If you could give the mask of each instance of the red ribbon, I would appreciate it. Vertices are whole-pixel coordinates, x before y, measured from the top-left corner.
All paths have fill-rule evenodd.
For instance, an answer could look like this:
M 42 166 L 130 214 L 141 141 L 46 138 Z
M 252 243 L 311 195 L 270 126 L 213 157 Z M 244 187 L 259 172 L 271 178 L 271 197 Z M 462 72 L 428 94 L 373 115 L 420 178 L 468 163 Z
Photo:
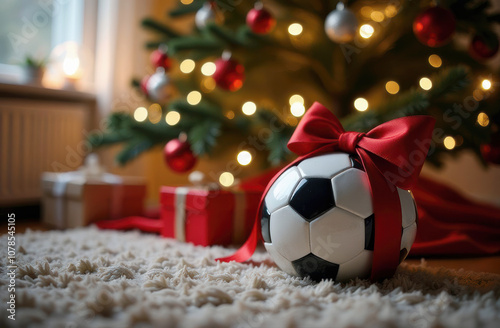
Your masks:
M 263 200 L 269 189 L 282 172 L 303 160 L 317 155 L 339 151 L 358 155 L 368 176 L 372 195 L 375 221 L 375 234 L 373 260 L 371 275 L 372 280 L 379 280 L 393 275 L 399 263 L 399 257 L 401 237 L 401 211 L 398 193 L 396 187 L 408 190 L 415 184 L 429 149 L 435 119 L 429 116 L 412 116 L 395 119 L 377 126 L 367 133 L 351 132 L 346 132 L 337 118 L 326 108 L 318 103 L 314 103 L 304 116 L 297 127 L 288 144 L 288 148 L 300 157 L 283 169 L 269 182 L 259 205 L 259 209 L 252 232 L 244 245 L 234 255 L 217 260 L 244 262 L 250 258 L 254 252 L 260 235 L 260 214 Z

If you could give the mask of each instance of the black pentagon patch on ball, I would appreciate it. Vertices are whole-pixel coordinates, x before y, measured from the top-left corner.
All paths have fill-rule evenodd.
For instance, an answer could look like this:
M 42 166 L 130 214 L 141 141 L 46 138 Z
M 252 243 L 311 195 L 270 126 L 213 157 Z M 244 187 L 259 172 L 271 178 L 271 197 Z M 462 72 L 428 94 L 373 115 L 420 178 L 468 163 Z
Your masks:
M 292 262 L 293 267 L 299 275 L 303 277 L 308 276 L 315 281 L 319 281 L 323 279 L 331 279 L 335 280 L 337 276 L 339 268 L 339 264 L 332 263 L 318 257 L 311 253 L 303 257 Z
M 306 220 L 310 222 L 322 214 L 326 212 L 335 206 L 333 191 L 330 179 L 318 178 L 306 178 L 301 180 L 292 195 L 289 205 Z
M 265 200 L 262 205 L 261 220 L 261 230 L 262 236 L 265 242 L 270 243 L 271 243 L 270 228 L 270 214 L 265 202 Z
M 374 234 L 375 230 L 374 223 L 374 214 L 373 214 L 364 220 L 365 226 L 365 250 L 374 250 Z

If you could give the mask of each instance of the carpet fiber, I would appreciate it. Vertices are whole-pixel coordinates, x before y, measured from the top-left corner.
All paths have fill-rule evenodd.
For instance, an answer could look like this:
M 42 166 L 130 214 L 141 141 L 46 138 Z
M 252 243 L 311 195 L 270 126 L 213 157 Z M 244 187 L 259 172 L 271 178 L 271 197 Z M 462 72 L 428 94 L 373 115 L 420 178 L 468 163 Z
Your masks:
M 317 283 L 289 276 L 277 269 L 264 251 L 259 251 L 253 258 L 254 262 L 247 264 L 213 262 L 214 258 L 230 254 L 231 250 L 218 247 L 203 248 L 137 232 L 100 231 L 93 227 L 66 231 L 32 232 L 17 235 L 16 324 L 7 318 L 8 313 L 2 309 L 0 326 L 39 327 L 210 327 L 415 327 L 500 327 L 500 275 L 430 268 L 423 263 L 418 266 L 402 264 L 394 277 L 379 284 L 371 284 L 367 281 L 359 280 L 340 285 L 327 280 Z M 6 274 L 7 247 L 2 247 L 0 290 L 1 303 L 6 305 L 8 281 Z M 1 245 L 7 245 L 6 235 L 0 238 Z

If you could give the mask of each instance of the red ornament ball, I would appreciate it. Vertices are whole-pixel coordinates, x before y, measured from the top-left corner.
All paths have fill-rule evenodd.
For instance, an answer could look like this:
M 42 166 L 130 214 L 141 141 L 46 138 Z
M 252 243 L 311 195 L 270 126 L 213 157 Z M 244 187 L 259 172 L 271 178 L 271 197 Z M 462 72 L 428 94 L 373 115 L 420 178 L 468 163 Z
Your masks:
M 500 145 L 489 144 L 485 144 L 481 146 L 481 153 L 485 161 L 489 163 L 500 165 Z
M 147 89 L 148 82 L 150 78 L 150 75 L 147 75 L 143 77 L 140 83 L 140 87 L 142 92 L 147 96 L 149 95 L 148 88 Z
M 196 163 L 197 159 L 191 150 L 189 142 L 176 139 L 172 139 L 165 145 L 164 150 L 164 157 L 167 165 L 174 171 L 179 173 L 183 173 L 188 171 L 192 169 Z
M 218 86 L 223 89 L 231 91 L 236 91 L 242 87 L 245 76 L 244 73 L 244 67 L 240 63 L 235 60 L 231 59 L 224 59 L 222 58 L 215 61 L 216 69 L 212 77 Z
M 492 32 L 481 34 L 476 34 L 473 38 L 469 48 L 469 52 L 471 56 L 477 60 L 484 60 L 489 59 L 496 55 L 498 52 L 500 44 L 499 43 L 498 36 Z
M 275 27 L 276 21 L 269 11 L 263 8 L 258 9 L 253 7 L 248 13 L 246 17 L 246 23 L 254 33 L 259 34 L 265 34 L 269 32 Z
M 150 59 L 152 64 L 155 68 L 161 67 L 165 69 L 166 70 L 170 69 L 171 65 L 172 65 L 170 57 L 163 51 L 159 49 L 157 49 L 151 53 Z
M 455 18 L 451 11 L 445 8 L 438 6 L 434 7 L 430 7 L 416 17 L 413 23 L 413 30 L 415 35 L 420 42 L 430 47 L 438 47 L 443 45 L 450 41 L 455 31 L 456 23 Z

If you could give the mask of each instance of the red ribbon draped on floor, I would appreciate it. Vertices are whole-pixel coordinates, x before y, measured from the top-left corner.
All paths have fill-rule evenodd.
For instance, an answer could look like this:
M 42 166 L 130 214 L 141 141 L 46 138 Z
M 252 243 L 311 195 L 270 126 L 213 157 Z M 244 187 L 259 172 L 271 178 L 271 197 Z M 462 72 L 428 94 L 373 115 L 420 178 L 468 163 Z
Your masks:
M 368 176 L 372 195 L 375 220 L 375 235 L 373 261 L 371 276 L 371 280 L 379 280 L 386 277 L 392 276 L 399 263 L 399 256 L 401 237 L 401 210 L 396 186 L 403 189 L 409 189 L 416 183 L 430 145 L 434 122 L 434 118 L 427 116 L 415 116 L 399 118 L 380 125 L 365 134 L 356 132 L 346 132 L 337 118 L 325 107 L 318 103 L 314 103 L 304 116 L 297 127 L 288 144 L 288 148 L 300 157 L 279 172 L 270 182 L 264 192 L 264 196 L 277 177 L 290 166 L 295 165 L 304 159 L 322 154 L 339 151 L 358 155 Z M 259 209 L 252 232 L 244 245 L 234 255 L 217 260 L 244 262 L 250 258 L 254 252 L 260 236 L 260 211 L 264 197 L 260 201 Z

